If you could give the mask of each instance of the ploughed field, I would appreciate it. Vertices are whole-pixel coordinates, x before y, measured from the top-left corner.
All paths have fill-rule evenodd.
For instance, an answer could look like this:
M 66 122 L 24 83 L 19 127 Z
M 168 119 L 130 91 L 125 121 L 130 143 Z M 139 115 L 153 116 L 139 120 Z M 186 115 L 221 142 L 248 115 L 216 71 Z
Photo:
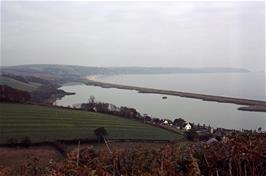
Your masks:
M 181 136 L 175 133 L 159 128 L 142 123 L 137 121 L 111 115 L 67 109 L 35 105 L 16 104 L 0 103 L 0 143 L 6 143 L 11 140 L 20 141 L 27 136 L 33 142 L 37 142 L 61 140 L 82 139 L 95 139 L 94 130 L 99 127 L 104 127 L 108 133 L 107 139 L 137 139 L 160 140 L 172 140 L 180 138 Z

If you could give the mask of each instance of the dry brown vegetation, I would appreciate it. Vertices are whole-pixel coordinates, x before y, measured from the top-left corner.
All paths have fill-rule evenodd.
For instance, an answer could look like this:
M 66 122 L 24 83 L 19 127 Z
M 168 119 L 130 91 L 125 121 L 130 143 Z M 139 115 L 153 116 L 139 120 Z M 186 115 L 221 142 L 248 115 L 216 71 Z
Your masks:
M 0 150 L 0 176 L 5 175 L 22 175 L 19 173 L 22 173 L 24 169 L 25 170 L 29 170 L 29 166 L 35 161 L 37 165 L 38 163 L 38 168 L 42 169 L 42 168 L 46 167 L 51 160 L 55 161 L 62 160 L 63 158 L 60 153 L 56 151 L 53 147 L 49 146 L 36 146 L 38 147 L 23 148 L 19 148 L 1 147 Z
M 55 175 L 130 175 L 156 175 L 160 176 L 173 175 L 185 175 L 189 176 L 202 175 L 220 175 L 231 176 L 235 175 L 240 176 L 244 175 L 257 176 L 257 175 L 262 176 L 266 174 L 266 134 L 256 134 L 254 135 L 244 135 L 231 137 L 228 141 L 214 143 L 210 145 L 203 143 L 199 143 L 184 145 L 172 144 L 166 145 L 156 148 L 130 148 L 120 151 L 115 151 L 111 154 L 101 151 L 97 152 L 91 148 L 81 150 L 80 157 L 79 166 L 76 165 L 76 151 L 70 152 L 66 160 L 51 168 L 51 172 Z
M 172 176 L 170 175 L 181 176 L 195 176 L 199 175 L 228 176 L 264 176 L 266 173 L 266 134 L 243 134 L 245 135 L 232 136 L 226 141 L 214 143 L 209 145 L 205 143 L 189 143 L 185 145 L 173 144 L 163 144 L 158 146 L 148 147 L 137 145 L 122 149 L 114 150 L 110 153 L 103 148 L 99 150 L 96 150 L 92 147 L 85 147 L 80 150 L 79 161 L 77 166 L 77 150 L 73 150 L 69 152 L 66 159 L 56 162 L 50 164 L 42 171 L 35 168 L 37 161 L 32 162 L 30 166 L 23 171 L 22 175 L 50 175 L 65 176 L 102 175 L 106 176 L 111 175 L 145 175 Z

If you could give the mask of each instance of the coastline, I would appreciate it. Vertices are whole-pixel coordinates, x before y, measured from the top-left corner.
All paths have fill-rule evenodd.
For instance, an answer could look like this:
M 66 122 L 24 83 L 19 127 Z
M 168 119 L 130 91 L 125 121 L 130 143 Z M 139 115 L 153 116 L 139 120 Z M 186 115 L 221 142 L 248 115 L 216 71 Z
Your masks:
M 212 95 L 185 92 L 169 90 L 165 90 L 159 89 L 149 88 L 134 86 L 117 84 L 98 81 L 97 79 L 97 75 L 94 75 L 86 77 L 87 81 L 84 83 L 87 85 L 91 85 L 100 87 L 105 88 L 115 88 L 119 89 L 134 90 L 139 92 L 137 93 L 147 93 L 158 94 L 176 96 L 189 98 L 198 99 L 205 101 L 212 101 L 222 103 L 230 103 L 240 105 L 244 105 L 243 107 L 239 107 L 238 110 L 246 111 L 265 112 L 266 112 L 266 101 L 258 100 L 243 99 L 241 98 L 228 97 Z

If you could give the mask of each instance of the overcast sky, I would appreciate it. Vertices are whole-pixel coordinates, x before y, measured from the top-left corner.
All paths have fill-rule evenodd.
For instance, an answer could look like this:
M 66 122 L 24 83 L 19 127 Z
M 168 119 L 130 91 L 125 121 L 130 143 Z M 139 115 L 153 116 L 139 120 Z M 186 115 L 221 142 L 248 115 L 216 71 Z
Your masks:
M 135 66 L 208 67 L 212 66 L 227 67 L 240 67 L 252 70 L 264 70 L 265 64 L 265 33 L 264 2 L 155 2 L 50 2 L 2 2 L 1 17 L 2 65 L 37 64 L 68 64 L 94 66 Z

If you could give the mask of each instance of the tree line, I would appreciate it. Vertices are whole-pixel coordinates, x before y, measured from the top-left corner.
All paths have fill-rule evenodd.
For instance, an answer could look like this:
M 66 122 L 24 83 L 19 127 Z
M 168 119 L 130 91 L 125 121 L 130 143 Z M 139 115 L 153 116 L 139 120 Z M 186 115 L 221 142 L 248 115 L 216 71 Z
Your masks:
M 140 113 L 134 108 L 124 106 L 118 107 L 112 104 L 103 102 L 96 102 L 94 96 L 90 96 L 90 97 L 87 103 L 83 103 L 80 105 L 80 109 L 87 111 L 93 112 L 97 112 L 102 113 L 114 115 L 131 119 L 139 120 L 144 122 L 156 124 L 164 124 L 165 121 L 167 121 L 167 125 L 183 127 L 186 125 L 186 121 L 185 120 L 181 118 L 177 118 L 174 120 L 155 118 L 150 116 L 146 114 L 143 115 Z
M 31 97 L 31 96 L 28 92 L 16 89 L 13 88 L 6 85 L 0 85 L 0 102 L 9 102 L 24 103 L 30 101 Z

